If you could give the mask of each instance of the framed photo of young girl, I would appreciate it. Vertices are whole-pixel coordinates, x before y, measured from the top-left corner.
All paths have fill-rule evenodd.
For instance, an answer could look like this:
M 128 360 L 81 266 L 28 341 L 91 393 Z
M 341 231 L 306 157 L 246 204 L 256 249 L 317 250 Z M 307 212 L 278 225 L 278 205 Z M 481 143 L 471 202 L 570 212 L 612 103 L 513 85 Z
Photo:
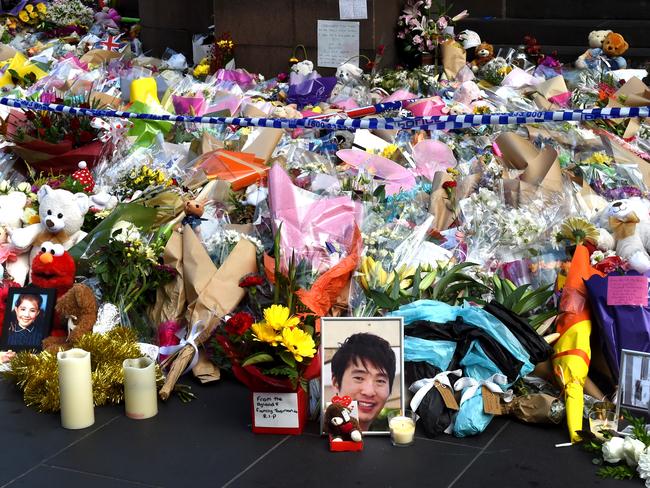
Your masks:
M 42 341 L 49 335 L 52 325 L 52 320 L 56 297 L 56 290 L 47 288 L 25 287 L 21 288 L 10 288 L 5 304 L 5 311 L 0 342 L 0 348 L 17 351 L 24 350 L 42 350 Z
M 340 318 L 322 317 L 321 322 L 322 364 L 321 383 L 321 414 L 325 411 L 326 406 L 334 396 L 348 396 L 357 402 L 357 409 L 351 413 L 357 417 L 363 434 L 389 434 L 387 416 L 391 411 L 404 410 L 405 394 L 403 375 L 403 317 L 364 317 Z M 324 427 L 321 421 L 321 433 Z

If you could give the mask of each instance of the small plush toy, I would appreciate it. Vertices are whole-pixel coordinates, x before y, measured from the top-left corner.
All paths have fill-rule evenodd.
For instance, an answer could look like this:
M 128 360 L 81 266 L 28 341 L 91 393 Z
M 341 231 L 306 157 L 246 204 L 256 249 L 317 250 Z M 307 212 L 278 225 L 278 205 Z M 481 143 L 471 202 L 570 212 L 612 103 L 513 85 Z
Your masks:
M 613 31 L 610 30 L 596 30 L 590 32 L 588 36 L 589 49 L 578 58 L 575 63 L 575 67 L 578 69 L 593 69 L 598 67 L 598 63 L 602 56 L 603 52 L 602 47 L 606 37 Z
M 81 161 L 77 164 L 79 169 L 72 174 L 72 178 L 79 182 L 80 184 L 84 185 L 84 191 L 89 193 L 93 191 L 95 184 L 95 182 L 91 172 L 87 167 L 87 163 L 85 161 Z
M 643 274 L 650 269 L 650 225 L 650 201 L 637 197 L 611 202 L 596 219 L 596 223 L 601 226 L 598 247 L 603 250 L 615 249 L 617 255 L 623 259 L 627 260 L 631 268 Z
M 43 349 L 51 352 L 55 352 L 61 349 L 68 349 L 72 347 L 72 343 L 84 335 L 92 332 L 97 318 L 97 301 L 91 288 L 84 284 L 76 283 L 63 295 L 56 300 L 55 311 L 60 317 L 67 319 L 68 323 L 68 333 L 67 337 L 57 336 L 52 336 L 43 340 Z
M 87 234 L 81 230 L 84 221 L 84 217 L 89 208 L 88 196 L 84 193 L 78 193 L 74 194 L 66 190 L 60 189 L 53 189 L 47 185 L 43 185 L 38 193 L 40 223 L 14 230 L 10 232 L 10 240 L 16 248 L 25 253 L 31 247 L 30 262 L 39 254 L 41 245 L 45 242 L 54 242 L 62 244 L 65 249 L 69 249 L 83 239 Z
M 37 256 L 32 260 L 31 277 L 31 283 L 35 286 L 41 288 L 55 288 L 57 300 L 61 298 L 73 286 L 76 270 L 75 262 L 69 253 L 65 251 L 63 245 L 46 242 L 42 244 Z M 56 337 L 63 338 L 67 337 L 67 325 L 63 324 L 60 315 L 55 313 L 51 335 Z M 47 337 L 44 341 L 48 341 Z
M 311 74 L 314 70 L 314 66 L 312 62 L 308 60 L 304 60 L 291 65 L 291 71 L 297 74 L 304 76 Z
M 356 86 L 361 83 L 362 78 L 363 74 L 363 70 L 351 63 L 344 63 L 337 68 L 336 73 L 337 82 L 343 85 L 347 85 Z
M 345 440 L 349 441 L 358 442 L 362 442 L 362 435 L 359 424 L 357 419 L 351 416 L 351 410 L 349 407 L 351 400 L 350 396 L 340 397 L 336 396 L 332 399 L 332 403 L 326 408 L 324 419 L 324 430 L 332 436 L 331 442 L 341 442 Z
M 483 42 L 477 46 L 475 52 L 475 58 L 471 64 L 473 72 L 477 73 L 480 67 L 481 67 L 494 58 L 494 50 L 493 45 Z
M 204 212 L 205 207 L 204 203 L 197 200 L 189 200 L 185 202 L 184 207 L 185 216 L 181 223 L 181 230 L 185 225 L 189 225 L 197 234 L 200 232 L 200 226 L 202 221 L 207 221 L 207 219 L 203 219 L 202 216 Z
M 628 50 L 629 46 L 621 34 L 610 32 L 603 42 L 603 51 L 612 70 L 625 69 L 627 68 L 627 61 L 621 56 Z
M 22 218 L 27 201 L 27 197 L 25 193 L 21 192 L 11 192 L 6 195 L 0 195 L 0 264 L 4 264 L 7 271 L 20 286 L 24 285 L 29 271 L 29 258 L 26 254 L 22 254 L 10 241 L 10 235 L 13 230 L 22 227 Z

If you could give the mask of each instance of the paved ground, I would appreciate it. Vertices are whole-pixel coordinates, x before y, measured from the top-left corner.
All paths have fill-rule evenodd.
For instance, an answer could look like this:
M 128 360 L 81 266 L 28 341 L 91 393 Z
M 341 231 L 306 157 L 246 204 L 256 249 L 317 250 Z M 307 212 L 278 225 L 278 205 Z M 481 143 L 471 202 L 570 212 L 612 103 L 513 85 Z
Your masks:
M 24 406 L 19 391 L 11 384 L 0 380 L 0 428 L 3 450 L 0 460 L 0 486 L 21 487 L 57 486 L 102 488 L 207 486 L 212 487 L 403 487 L 550 487 L 559 488 L 597 486 L 610 487 L 643 486 L 639 483 L 597 479 L 590 455 L 576 447 L 555 448 L 554 444 L 566 441 L 565 431 L 558 427 L 528 426 L 508 419 L 496 419 L 481 436 L 465 439 L 444 436 L 433 440 L 420 435 L 413 447 L 395 449 L 385 437 L 366 438 L 364 451 L 359 453 L 330 453 L 314 422 L 303 436 L 255 435 L 251 433 L 247 390 L 239 384 L 227 380 L 211 386 L 192 386 L 199 399 L 184 405 L 176 397 L 161 406 L 158 416 L 145 421 L 133 421 L 123 415 L 123 406 L 96 408 L 96 424 L 80 432 L 63 430 L 57 414 L 41 414 Z

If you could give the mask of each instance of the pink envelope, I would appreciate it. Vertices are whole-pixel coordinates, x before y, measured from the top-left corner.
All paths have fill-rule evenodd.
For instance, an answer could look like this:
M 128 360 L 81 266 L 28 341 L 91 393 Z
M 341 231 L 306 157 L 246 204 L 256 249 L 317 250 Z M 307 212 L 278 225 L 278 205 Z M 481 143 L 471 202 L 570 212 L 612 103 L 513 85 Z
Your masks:
M 398 193 L 402 190 L 411 190 L 416 184 L 415 176 L 409 170 L 394 162 L 381 156 L 375 155 L 356 149 L 345 149 L 336 152 L 337 156 L 347 164 L 358 169 L 363 169 L 378 178 L 386 181 L 386 195 L 392 195 Z
M 413 155 L 416 165 L 417 173 L 431 181 L 433 181 L 436 172 L 445 170 L 456 166 L 457 162 L 452 150 L 445 144 L 435 140 L 427 139 L 418 143 L 413 150 Z

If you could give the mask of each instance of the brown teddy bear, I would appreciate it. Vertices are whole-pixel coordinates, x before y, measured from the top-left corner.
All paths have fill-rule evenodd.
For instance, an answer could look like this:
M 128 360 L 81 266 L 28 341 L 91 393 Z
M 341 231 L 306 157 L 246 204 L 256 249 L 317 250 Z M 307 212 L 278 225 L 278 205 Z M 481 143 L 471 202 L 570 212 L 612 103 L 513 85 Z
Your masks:
M 483 42 L 475 48 L 475 59 L 471 62 L 472 70 L 476 72 L 484 65 L 492 59 L 494 58 L 494 47 L 488 43 Z
M 182 229 L 185 225 L 189 225 L 193 229 L 195 233 L 200 234 L 200 226 L 202 222 L 208 220 L 201 218 L 205 210 L 205 204 L 197 200 L 187 200 L 184 205 L 184 210 L 185 216 L 182 220 L 179 231 L 182 231 Z
M 68 325 L 69 329 L 67 337 L 60 337 L 52 336 L 43 340 L 43 349 L 51 352 L 55 352 L 61 349 L 68 349 L 72 347 L 72 343 L 80 338 L 84 334 L 91 333 L 97 320 L 97 302 L 94 294 L 91 288 L 83 284 L 77 283 L 60 298 L 56 301 L 55 310 L 61 317 L 68 318 Z
M 351 401 L 350 397 L 334 397 L 332 402 L 327 408 L 325 412 L 324 423 L 324 428 L 327 433 L 331 435 L 331 441 L 336 442 L 349 441 L 358 442 L 362 442 L 362 436 L 359 424 L 357 419 L 351 416 L 351 410 L 349 407 Z
M 628 50 L 629 46 L 621 34 L 610 32 L 605 38 L 602 47 L 603 51 L 608 58 L 608 61 L 612 70 L 623 69 L 627 69 L 627 61 L 621 56 Z

